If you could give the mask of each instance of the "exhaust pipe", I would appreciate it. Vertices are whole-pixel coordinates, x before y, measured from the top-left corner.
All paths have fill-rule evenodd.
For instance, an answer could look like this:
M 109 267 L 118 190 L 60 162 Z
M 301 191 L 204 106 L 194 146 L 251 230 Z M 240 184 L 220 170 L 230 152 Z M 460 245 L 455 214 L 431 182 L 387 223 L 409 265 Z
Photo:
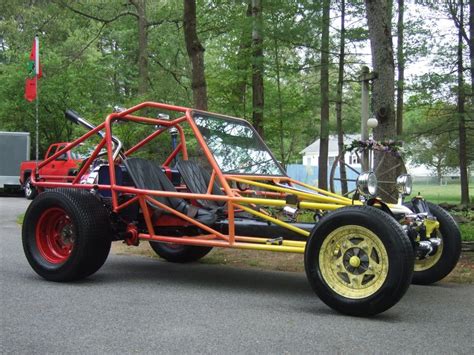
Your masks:
M 68 108 L 65 112 L 65 117 L 74 124 L 81 125 L 87 129 L 92 130 L 97 127 L 83 118 L 76 112 Z M 123 145 L 121 141 L 116 137 L 112 135 L 112 140 L 114 144 L 114 148 L 113 159 L 115 159 L 121 152 Z M 103 131 L 99 131 L 98 134 L 101 138 L 105 138 L 105 134 Z

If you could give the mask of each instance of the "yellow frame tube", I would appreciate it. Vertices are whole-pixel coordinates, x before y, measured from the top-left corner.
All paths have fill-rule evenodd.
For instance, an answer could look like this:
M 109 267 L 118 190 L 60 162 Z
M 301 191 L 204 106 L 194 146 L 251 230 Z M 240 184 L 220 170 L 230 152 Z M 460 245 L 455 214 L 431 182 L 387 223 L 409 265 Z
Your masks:
M 276 252 L 299 253 L 304 253 L 305 249 L 305 242 L 300 242 L 301 244 L 295 245 L 297 244 L 291 245 L 286 244 L 280 245 L 266 244 L 259 240 L 255 240 L 255 242 L 252 240 L 248 240 L 248 242 L 236 242 L 233 244 L 229 244 L 227 241 L 219 240 L 217 245 L 214 244 L 213 246 L 218 247 L 238 249 L 256 250 L 271 251 Z M 143 240 L 154 241 L 159 241 L 159 236 L 147 234 L 140 234 L 139 238 Z M 187 243 L 183 245 L 200 245 L 198 244 Z M 263 238 L 254 238 L 256 239 L 261 239 L 264 241 L 269 240 Z M 255 239 L 250 237 L 241 237 L 247 239 Z M 173 243 L 170 241 L 165 241 L 165 243 Z M 178 243 L 179 245 L 179 238 L 176 238 Z
M 344 207 L 349 205 L 336 205 L 319 203 L 309 202 L 304 202 L 304 201 L 299 203 L 299 206 L 304 209 L 323 210 L 335 210 Z
M 292 179 L 291 182 L 297 185 L 299 185 L 319 193 L 325 195 L 334 197 L 351 203 L 352 205 L 352 200 L 348 198 L 331 192 L 317 188 L 317 187 Z M 353 201 L 356 202 L 361 202 L 359 201 Z
M 236 243 L 233 245 L 229 247 L 239 249 L 257 250 L 261 250 L 279 252 L 298 253 L 302 254 L 305 252 L 305 248 L 303 247 L 288 246 L 280 245 L 255 244 L 250 243 Z
M 253 237 L 239 236 L 235 236 L 238 241 L 264 244 L 269 245 L 278 245 L 276 244 L 270 244 L 269 242 L 272 238 Z M 305 248 L 307 243 L 308 242 L 304 241 L 282 240 L 281 242 L 283 246 L 289 246 Z M 274 237 L 277 238 L 279 237 Z
M 234 198 L 231 200 L 235 203 L 253 204 L 258 205 L 274 207 L 283 207 L 287 205 L 286 201 L 282 200 L 271 199 L 255 198 L 247 198 L 244 197 L 240 198 Z M 307 202 L 303 201 L 298 203 L 301 208 L 316 210 L 335 210 L 339 208 L 345 207 L 345 205 L 323 204 L 325 203 Z
M 247 207 L 240 205 L 236 205 L 237 208 L 240 208 L 247 212 L 278 225 L 293 231 L 306 237 L 309 237 L 310 234 L 311 233 L 300 228 L 294 226 L 290 224 L 264 214 Z
M 338 199 L 331 197 L 315 195 L 294 190 L 263 183 L 258 182 L 239 178 L 231 177 L 227 177 L 231 180 L 247 184 L 265 188 L 271 190 L 279 192 L 283 192 L 288 194 L 295 195 L 299 197 L 320 202 L 333 203 L 337 204 L 348 205 L 352 204 L 352 202 L 346 201 L 338 198 Z

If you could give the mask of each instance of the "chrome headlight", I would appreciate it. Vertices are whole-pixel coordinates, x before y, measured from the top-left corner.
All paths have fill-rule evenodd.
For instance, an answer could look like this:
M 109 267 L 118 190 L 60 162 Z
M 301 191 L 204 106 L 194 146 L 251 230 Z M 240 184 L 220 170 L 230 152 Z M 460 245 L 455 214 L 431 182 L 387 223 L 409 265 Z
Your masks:
M 365 196 L 376 196 L 377 192 L 377 179 L 374 173 L 372 172 L 368 172 L 360 174 L 357 180 L 357 187 L 360 193 Z
M 400 194 L 406 196 L 410 195 L 412 191 L 412 179 L 411 175 L 408 174 L 404 174 L 397 177 L 396 182 L 397 189 L 399 193 Z

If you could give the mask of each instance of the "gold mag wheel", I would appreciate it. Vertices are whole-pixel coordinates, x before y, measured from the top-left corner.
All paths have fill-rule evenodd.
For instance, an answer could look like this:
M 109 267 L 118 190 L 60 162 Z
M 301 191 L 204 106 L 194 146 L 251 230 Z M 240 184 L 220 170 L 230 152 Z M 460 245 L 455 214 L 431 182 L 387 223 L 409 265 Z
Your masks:
M 415 260 L 414 271 L 417 272 L 424 271 L 429 269 L 436 265 L 440 259 L 443 251 L 443 247 L 444 243 L 442 235 L 441 235 L 438 230 L 437 235 L 437 237 L 441 239 L 441 244 L 439 245 L 435 254 L 427 257 L 423 259 L 420 259 L 416 258 Z
M 319 267 L 323 278 L 331 289 L 338 294 L 347 298 L 358 299 L 369 297 L 378 291 L 382 286 L 387 278 L 389 266 L 388 255 L 384 245 L 380 239 L 371 231 L 367 228 L 355 225 L 347 225 L 336 229 L 329 234 L 325 239 L 320 250 L 319 261 Z

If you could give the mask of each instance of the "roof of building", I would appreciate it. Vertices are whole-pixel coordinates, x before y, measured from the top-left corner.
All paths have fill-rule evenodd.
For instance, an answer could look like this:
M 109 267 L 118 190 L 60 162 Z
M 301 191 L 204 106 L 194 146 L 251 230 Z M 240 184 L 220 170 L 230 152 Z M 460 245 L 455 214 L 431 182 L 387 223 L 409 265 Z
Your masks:
M 320 139 L 318 139 L 305 148 L 299 153 L 302 154 L 309 154 L 313 153 L 315 154 L 319 154 L 319 151 Z M 338 152 L 338 148 L 337 135 L 330 135 L 329 138 L 328 151 L 331 152 Z M 344 137 L 344 144 L 349 144 L 354 140 L 360 139 L 360 134 L 345 134 Z

